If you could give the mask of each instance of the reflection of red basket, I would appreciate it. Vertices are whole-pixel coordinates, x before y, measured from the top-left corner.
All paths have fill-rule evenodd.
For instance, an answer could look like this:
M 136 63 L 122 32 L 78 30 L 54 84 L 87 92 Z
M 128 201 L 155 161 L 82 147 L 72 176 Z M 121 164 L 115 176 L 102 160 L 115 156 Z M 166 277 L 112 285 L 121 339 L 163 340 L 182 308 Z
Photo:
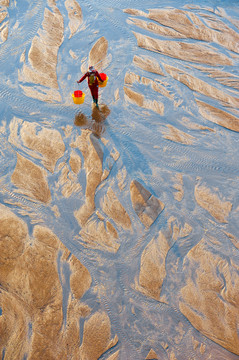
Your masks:
M 83 92 L 79 90 L 75 90 L 77 91 L 74 91 L 74 96 L 77 97 L 81 97 L 83 93 Z
M 108 76 L 104 73 L 100 73 L 100 76 L 103 81 L 104 82 L 99 81 L 99 87 L 105 87 L 107 83 L 108 80 Z

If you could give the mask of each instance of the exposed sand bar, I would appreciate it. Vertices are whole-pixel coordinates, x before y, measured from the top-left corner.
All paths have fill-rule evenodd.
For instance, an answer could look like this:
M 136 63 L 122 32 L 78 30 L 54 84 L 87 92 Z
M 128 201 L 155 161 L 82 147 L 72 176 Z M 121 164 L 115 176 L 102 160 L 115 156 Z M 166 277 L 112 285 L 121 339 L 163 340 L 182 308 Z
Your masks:
M 85 196 L 86 200 L 84 204 L 81 208 L 75 211 L 75 216 L 82 227 L 95 210 L 95 201 L 94 201 L 96 189 L 101 182 L 102 172 L 103 151 L 99 140 L 88 130 L 83 130 L 81 135 L 77 137 L 75 143 L 72 143 L 71 146 L 77 148 L 82 152 L 84 159 L 84 163 L 86 174 L 86 189 Z M 94 164 L 94 166 L 91 165 Z
M 214 78 L 220 83 L 226 86 L 231 87 L 235 89 L 239 90 L 239 77 L 231 73 L 215 68 L 216 67 L 209 68 L 198 65 L 194 65 L 192 66 L 208 74 L 208 76 Z
M 185 286 L 181 289 L 180 306 L 180 310 L 188 319 L 196 329 L 212 340 L 239 356 L 238 320 L 239 322 L 238 301 L 238 288 L 239 284 L 238 269 L 238 265 L 218 252 L 215 248 L 216 239 L 203 239 L 189 251 L 183 262 L 183 270 L 185 274 Z M 214 247 L 214 252 L 211 251 Z
M 196 202 L 203 208 L 209 212 L 216 220 L 222 223 L 226 223 L 228 220 L 228 218 L 232 208 L 232 204 L 231 202 L 224 199 L 219 198 L 219 197 L 216 193 L 212 192 L 209 188 L 204 185 L 196 185 L 194 193 Z
M 195 138 L 189 134 L 186 133 L 180 130 L 173 126 L 168 124 L 167 126 L 167 130 L 162 132 L 164 133 L 164 138 L 169 140 L 185 144 L 186 145 L 192 145 L 195 140 Z
M 110 187 L 106 194 L 104 197 L 102 204 L 102 209 L 107 216 L 113 219 L 115 223 L 119 226 L 120 226 L 126 230 L 130 230 L 131 228 L 131 221 L 129 216 L 125 209 L 120 202 L 115 194 L 111 188 Z
M 234 107 L 238 108 L 239 106 L 239 99 L 225 93 L 202 80 L 199 79 L 185 72 L 184 71 L 174 67 L 166 64 L 164 64 L 165 69 L 172 77 L 181 82 L 187 86 L 192 90 L 197 92 L 201 94 L 215 99 L 220 101 L 224 104 Z
M 219 125 L 231 130 L 239 132 L 239 118 L 235 117 L 235 116 L 220 109 L 216 108 L 197 99 L 196 98 L 196 102 L 198 106 L 200 114 L 208 120 Z
M 61 99 L 60 94 L 56 91 L 58 88 L 57 73 L 56 73 L 58 50 L 63 41 L 64 35 L 64 26 L 63 17 L 59 10 L 54 3 L 50 4 L 52 11 L 45 7 L 44 18 L 42 24 L 42 29 L 38 29 L 38 34 L 34 37 L 28 55 L 28 59 L 25 59 L 25 54 L 22 59 L 24 62 L 23 67 L 18 76 L 20 81 L 32 83 L 46 87 L 51 89 L 32 89 L 27 86 L 21 86 L 27 95 L 45 101 L 60 101 Z
M 132 102 L 143 108 L 151 110 L 161 115 L 165 114 L 164 113 L 164 104 L 158 101 L 154 100 L 153 101 L 145 99 L 144 95 L 140 93 L 136 92 L 125 86 L 124 89 L 125 96 Z
M 185 36 L 179 33 L 179 32 L 169 28 L 164 27 L 152 22 L 148 22 L 144 20 L 140 19 L 136 19 L 130 18 L 130 22 L 139 27 L 147 30 L 159 35 L 172 37 L 173 38 L 187 38 L 187 36 Z
M 106 38 L 105 37 L 101 37 L 94 45 L 90 51 L 89 56 L 89 65 L 92 66 L 97 66 L 95 67 L 103 66 L 103 62 L 105 59 L 107 55 L 108 47 L 108 42 Z M 100 62 L 100 66 L 99 64 Z
M 83 17 L 81 8 L 79 4 L 76 0 L 66 0 L 65 2 L 65 6 L 68 12 L 69 22 L 69 28 L 71 32 L 70 37 L 68 38 L 70 38 L 76 33 L 83 21 Z
M 239 53 L 239 34 L 233 30 L 223 24 L 219 29 L 215 30 L 206 26 L 199 18 L 198 16 L 191 12 L 174 9 L 153 9 L 149 11 L 149 18 L 158 22 L 163 25 L 176 31 L 182 34 L 183 37 L 192 38 L 192 39 L 201 40 L 208 42 L 214 42 L 234 52 Z M 216 22 L 219 23 L 219 20 Z
M 169 245 L 164 235 L 160 232 L 157 239 L 152 239 L 146 247 L 143 252 L 141 258 L 139 278 L 139 290 L 151 297 L 157 300 L 160 300 L 160 294 L 163 282 L 166 275 L 165 262 L 166 256 L 169 249 Z
M 121 245 L 117 241 L 118 237 L 118 233 L 112 224 L 107 220 L 105 225 L 104 221 L 98 220 L 98 221 L 89 219 L 80 232 L 81 241 L 83 241 L 85 247 L 89 247 L 94 249 L 98 249 L 110 252 L 116 253 Z
M 233 61 L 226 56 L 218 53 L 211 48 L 211 47 L 198 44 L 193 44 L 170 40 L 161 40 L 133 32 L 137 40 L 138 46 L 146 49 L 151 51 L 158 52 L 164 55 L 186 61 L 189 61 L 199 63 L 204 63 L 210 65 L 215 65 L 215 63 L 219 65 L 233 65 Z
M 8 28 L 9 24 L 7 7 L 9 6 L 9 0 L 0 0 L 0 36 L 1 42 L 5 42 L 7 40 L 8 36 Z M 5 20 L 7 21 L 4 21 Z
M 14 185 L 19 188 L 19 192 L 30 197 L 43 202 L 47 203 L 51 201 L 51 195 L 46 176 L 46 171 L 29 160 L 18 154 L 17 155 L 17 163 L 11 179 Z
M 81 298 L 91 286 L 92 278 L 86 267 L 63 245 L 55 234 L 50 229 L 38 225 L 33 228 L 32 235 L 29 234 L 27 224 L 13 213 L 6 207 L 0 204 L 0 280 L 1 284 L 0 301 L 1 312 L 0 321 L 0 356 L 7 359 L 16 360 L 25 358 L 30 359 L 86 359 L 97 360 L 105 352 L 118 343 L 118 336 L 111 337 L 111 324 L 110 319 L 106 313 L 102 311 L 92 312 L 89 306 L 81 302 Z M 63 315 L 63 298 L 64 284 L 69 288 L 69 296 L 67 300 L 67 312 Z M 67 267 L 70 272 L 69 278 L 65 277 L 64 272 L 58 270 Z M 85 319 L 83 327 L 79 321 Z
M 141 222 L 143 223 L 146 228 L 149 228 L 154 222 L 162 211 L 164 210 L 165 204 L 153 195 L 147 189 L 143 187 L 143 185 L 136 180 L 133 180 L 130 185 L 130 192 L 132 205 Z
M 155 61 L 155 59 L 147 57 L 146 56 L 142 57 L 135 55 L 133 59 L 133 63 L 138 67 L 149 72 L 154 73 L 160 75 L 164 75 L 164 73 L 162 69 L 159 64 Z
M 64 154 L 65 150 L 65 146 L 62 138 L 60 132 L 54 129 L 49 129 L 45 127 L 40 127 L 37 123 L 24 121 L 21 119 L 14 117 L 10 124 L 10 134 L 8 140 L 10 143 L 22 150 L 26 151 L 28 154 L 37 159 L 40 159 L 45 168 L 53 173 L 57 162 Z

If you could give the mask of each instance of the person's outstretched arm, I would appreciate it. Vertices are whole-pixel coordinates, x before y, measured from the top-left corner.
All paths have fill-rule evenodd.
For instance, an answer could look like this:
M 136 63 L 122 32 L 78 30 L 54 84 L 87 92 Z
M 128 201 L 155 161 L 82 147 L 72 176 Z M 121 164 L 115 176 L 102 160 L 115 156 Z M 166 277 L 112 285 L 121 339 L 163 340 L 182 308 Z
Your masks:
M 81 83 L 87 76 L 87 73 L 83 75 L 79 81 L 77 81 L 77 83 Z

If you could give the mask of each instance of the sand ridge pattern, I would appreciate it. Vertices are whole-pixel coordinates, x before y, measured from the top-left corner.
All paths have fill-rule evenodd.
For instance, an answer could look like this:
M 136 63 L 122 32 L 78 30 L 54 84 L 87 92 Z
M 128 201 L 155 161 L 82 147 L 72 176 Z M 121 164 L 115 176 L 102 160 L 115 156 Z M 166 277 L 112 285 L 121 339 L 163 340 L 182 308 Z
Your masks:
M 186 360 L 239 360 L 238 328 L 239 316 L 238 290 L 239 280 L 238 186 L 239 172 L 238 140 L 239 108 L 238 76 L 239 56 L 239 14 L 235 1 L 220 8 L 211 0 L 204 6 L 202 0 L 193 5 L 183 0 L 156 3 L 152 0 L 136 5 L 131 1 L 94 0 L 82 2 L 75 0 L 34 0 L 30 2 L 0 0 L 0 242 L 0 358 L 6 360 L 98 360 Z M 99 88 L 99 110 L 93 104 L 87 81 L 76 84 L 90 64 L 108 75 L 107 87 Z M 85 94 L 85 102 L 79 106 L 72 102 L 72 92 L 81 89 Z

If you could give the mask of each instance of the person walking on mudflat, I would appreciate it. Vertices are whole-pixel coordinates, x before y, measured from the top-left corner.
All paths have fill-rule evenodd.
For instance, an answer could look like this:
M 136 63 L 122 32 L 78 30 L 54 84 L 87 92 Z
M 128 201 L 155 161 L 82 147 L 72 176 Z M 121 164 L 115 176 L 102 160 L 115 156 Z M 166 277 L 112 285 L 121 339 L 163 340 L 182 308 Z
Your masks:
M 88 84 L 93 100 L 97 107 L 98 109 L 98 86 L 99 84 L 98 79 L 100 82 L 104 82 L 103 81 L 100 75 L 97 70 L 95 70 L 93 66 L 90 66 L 89 69 L 90 70 L 86 72 L 77 83 L 81 83 L 87 76 L 88 80 Z

